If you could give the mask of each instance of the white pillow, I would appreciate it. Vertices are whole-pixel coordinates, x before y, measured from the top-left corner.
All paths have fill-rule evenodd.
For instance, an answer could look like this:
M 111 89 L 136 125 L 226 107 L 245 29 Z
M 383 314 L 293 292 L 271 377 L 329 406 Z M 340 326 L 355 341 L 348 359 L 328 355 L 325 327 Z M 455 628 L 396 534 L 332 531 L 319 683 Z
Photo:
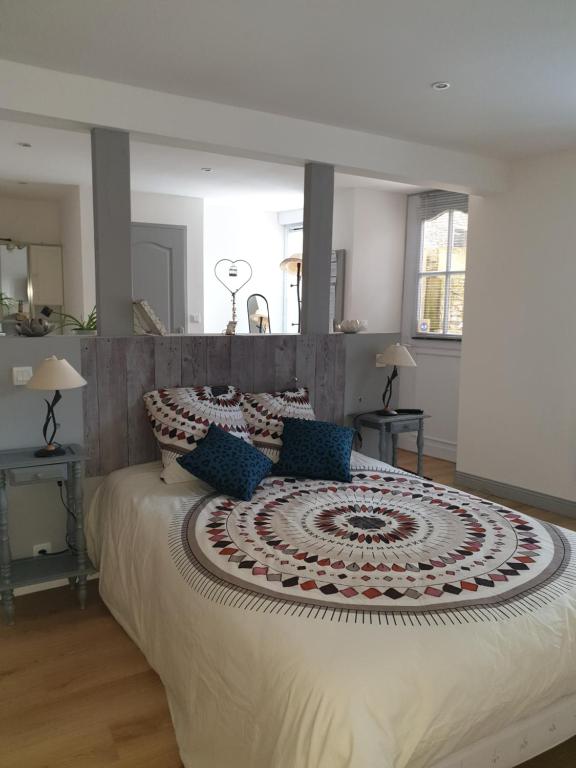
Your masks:
M 205 437 L 211 424 L 215 424 L 232 434 L 251 443 L 248 427 L 241 408 L 243 394 L 234 386 L 214 387 L 202 387 L 185 387 L 155 390 L 144 395 L 144 403 L 157 441 L 161 450 L 163 467 L 166 467 L 178 457 L 195 449 L 199 440 Z

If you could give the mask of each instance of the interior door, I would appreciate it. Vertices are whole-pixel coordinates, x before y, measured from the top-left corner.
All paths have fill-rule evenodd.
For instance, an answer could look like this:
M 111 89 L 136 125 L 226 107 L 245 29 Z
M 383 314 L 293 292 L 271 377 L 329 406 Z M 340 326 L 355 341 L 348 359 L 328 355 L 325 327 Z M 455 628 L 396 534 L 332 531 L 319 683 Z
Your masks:
M 133 300 L 146 300 L 170 333 L 184 333 L 186 329 L 187 306 L 186 295 L 186 226 L 178 226 L 137 223 L 133 223 L 131 233 Z

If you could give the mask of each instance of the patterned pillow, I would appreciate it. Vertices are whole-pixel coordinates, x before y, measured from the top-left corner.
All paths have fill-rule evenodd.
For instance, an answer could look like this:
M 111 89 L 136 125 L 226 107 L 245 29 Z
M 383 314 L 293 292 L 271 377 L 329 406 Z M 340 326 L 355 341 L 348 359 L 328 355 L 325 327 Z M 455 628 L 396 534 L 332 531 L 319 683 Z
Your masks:
M 258 450 L 248 443 L 234 438 L 226 431 L 215 425 L 211 425 L 206 436 L 198 444 L 195 450 L 177 459 L 178 464 L 192 474 L 209 484 L 218 491 L 224 494 L 248 501 L 261 481 L 269 474 L 273 465 L 271 461 Z
M 355 429 L 326 422 L 284 418 L 283 445 L 278 463 L 273 466 L 273 474 L 280 475 L 351 482 L 350 461 Z
M 216 424 L 234 436 L 241 438 L 247 442 L 251 442 L 247 425 L 241 407 L 242 393 L 234 386 L 214 387 L 204 386 L 200 387 L 161 389 L 150 392 L 144 395 L 145 406 L 156 438 L 162 453 L 162 463 L 165 468 L 178 457 L 195 449 L 199 440 L 205 437 L 211 424 Z
M 310 403 L 308 390 L 304 387 L 293 390 L 256 394 L 244 393 L 242 408 L 253 444 L 275 462 L 279 459 L 282 442 L 282 434 L 284 427 L 282 419 L 288 417 L 311 420 L 315 420 L 315 414 Z

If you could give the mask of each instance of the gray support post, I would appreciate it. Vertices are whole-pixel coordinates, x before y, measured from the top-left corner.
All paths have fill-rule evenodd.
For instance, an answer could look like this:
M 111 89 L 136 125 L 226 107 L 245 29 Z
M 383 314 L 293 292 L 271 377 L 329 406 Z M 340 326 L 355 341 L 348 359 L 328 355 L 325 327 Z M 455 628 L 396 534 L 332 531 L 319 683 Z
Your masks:
M 8 505 L 6 492 L 7 474 L 5 470 L 0 470 L 0 584 L 2 599 L 2 605 L 5 623 L 10 625 L 14 623 L 14 598 L 11 580 L 11 557 L 8 526 Z
M 87 553 L 84 526 L 83 495 L 84 467 L 84 461 L 68 464 L 68 476 L 71 483 L 71 508 L 74 512 L 76 519 L 75 542 L 78 568 L 80 572 L 78 578 L 78 597 L 81 609 L 85 609 L 87 597 L 87 577 L 86 573 L 87 563 Z
M 312 162 L 305 165 L 304 198 L 303 265 L 302 294 L 302 332 L 309 334 L 313 333 L 326 334 L 332 330 L 329 326 L 329 307 L 334 192 L 334 166 Z
M 105 336 L 128 336 L 133 334 L 131 245 L 130 166 L 129 137 L 128 132 L 103 128 L 95 128 L 91 130 L 96 282 L 96 293 L 99 334 Z

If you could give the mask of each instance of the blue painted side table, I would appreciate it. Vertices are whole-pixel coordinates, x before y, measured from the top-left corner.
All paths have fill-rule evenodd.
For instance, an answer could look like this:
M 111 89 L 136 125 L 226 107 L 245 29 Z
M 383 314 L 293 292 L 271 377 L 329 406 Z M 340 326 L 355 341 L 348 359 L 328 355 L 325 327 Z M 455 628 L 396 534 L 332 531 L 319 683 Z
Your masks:
M 14 588 L 36 584 L 67 577 L 73 587 L 77 585 L 80 608 L 85 608 L 87 596 L 87 576 L 96 571 L 87 555 L 84 530 L 83 499 L 83 486 L 84 466 L 88 455 L 80 445 L 69 445 L 64 455 L 52 457 L 34 457 L 34 449 L 0 451 L 0 590 L 4 619 L 7 624 L 14 624 Z M 16 559 L 12 559 L 9 539 L 7 486 L 28 484 L 49 481 L 63 481 L 66 489 L 66 504 L 69 515 L 67 522 L 69 548 L 60 553 Z
M 423 413 L 393 413 L 387 414 L 380 411 L 374 411 L 352 415 L 355 430 L 361 435 L 361 428 L 365 427 L 379 430 L 379 459 L 395 467 L 397 466 L 397 449 L 398 435 L 407 432 L 417 432 L 417 474 L 421 476 L 423 472 L 424 421 L 430 415 Z

